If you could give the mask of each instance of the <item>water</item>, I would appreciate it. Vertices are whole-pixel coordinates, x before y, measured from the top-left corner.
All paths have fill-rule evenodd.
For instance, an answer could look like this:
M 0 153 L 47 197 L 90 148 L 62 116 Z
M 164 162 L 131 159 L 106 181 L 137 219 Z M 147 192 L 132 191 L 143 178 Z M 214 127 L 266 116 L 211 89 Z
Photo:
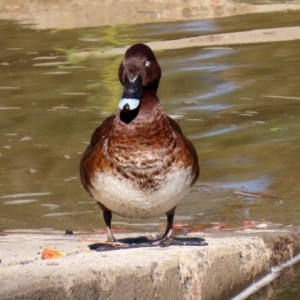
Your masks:
M 122 56 L 87 57 L 79 60 L 73 53 L 78 52 L 130 44 L 140 41 L 152 41 L 198 35 L 271 27 L 276 19 L 276 26 L 300 25 L 300 12 L 260 15 L 236 16 L 217 20 L 181 22 L 124 26 L 105 27 L 65 30 L 35 30 L 12 21 L 1 21 L 2 50 L 0 54 L 0 112 L 1 116 L 0 141 L 0 229 L 39 228 L 90 230 L 104 226 L 98 208 L 81 187 L 78 172 L 78 163 L 94 128 L 116 109 L 122 90 L 117 78 L 117 69 Z M 201 175 L 193 190 L 178 207 L 176 216 L 178 221 L 191 224 L 206 224 L 221 222 L 228 226 L 239 226 L 246 220 L 260 221 L 292 225 L 299 225 L 298 195 L 300 191 L 297 174 L 300 168 L 299 133 L 300 97 L 299 84 L 300 74 L 296 66 L 300 60 L 298 53 L 300 44 L 298 40 L 294 41 L 215 48 L 192 48 L 160 51 L 156 53 L 163 71 L 159 94 L 167 113 L 175 117 L 185 133 L 193 142 L 197 149 L 201 165 Z M 157 230 L 164 217 L 145 221 L 126 219 L 114 216 L 114 223 L 136 230 L 149 231 Z M 264 194 L 268 196 L 259 198 L 236 195 L 235 191 Z

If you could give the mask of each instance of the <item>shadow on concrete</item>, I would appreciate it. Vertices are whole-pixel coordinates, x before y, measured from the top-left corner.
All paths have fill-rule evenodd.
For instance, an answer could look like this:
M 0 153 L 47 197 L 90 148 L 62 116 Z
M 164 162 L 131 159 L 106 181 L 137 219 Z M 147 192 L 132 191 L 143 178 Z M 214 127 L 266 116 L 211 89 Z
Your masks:
M 158 244 L 155 244 L 156 240 L 151 240 L 144 236 L 139 236 L 141 237 L 119 239 L 117 242 L 111 243 L 113 242 L 103 242 L 92 244 L 88 246 L 91 250 L 100 251 L 107 251 L 125 249 L 129 249 L 145 247 L 160 247 L 179 246 L 206 246 L 208 245 L 203 238 L 193 237 L 174 237 L 166 240 Z

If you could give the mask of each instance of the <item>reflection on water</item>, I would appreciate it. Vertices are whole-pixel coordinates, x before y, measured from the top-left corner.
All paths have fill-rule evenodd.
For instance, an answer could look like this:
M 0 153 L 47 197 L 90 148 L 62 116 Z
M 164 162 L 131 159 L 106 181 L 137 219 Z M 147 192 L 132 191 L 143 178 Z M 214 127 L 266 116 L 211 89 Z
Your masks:
M 269 185 L 271 181 L 270 177 L 266 175 L 261 175 L 263 176 L 257 176 L 257 178 L 253 180 L 246 181 L 240 182 L 231 182 L 229 183 L 223 182 L 219 184 L 220 187 L 228 189 L 240 190 L 244 190 L 254 192 L 259 192 L 265 190 Z M 256 198 L 251 197 L 247 197 L 254 200 Z
M 120 26 L 60 31 L 37 31 L 22 27 L 10 21 L 0 21 L 2 48 L 0 54 L 0 137 L 0 230 L 19 228 L 45 228 L 83 230 L 91 230 L 104 225 L 98 208 L 81 187 L 78 171 L 79 160 L 95 127 L 115 111 L 122 90 L 117 78 L 117 69 L 122 57 L 115 56 L 74 60 L 71 54 L 78 49 L 102 48 L 130 44 L 139 41 L 176 38 L 208 31 L 212 33 L 236 30 L 240 27 L 252 30 L 255 19 L 257 26 L 275 21 L 283 26 L 291 16 L 293 20 L 300 20 L 300 13 L 291 13 L 254 16 L 235 17 L 213 21 L 186 22 L 137 26 Z M 300 41 L 205 49 L 198 48 L 162 51 L 156 52 L 163 71 L 159 94 L 167 113 L 176 116 L 183 130 L 196 146 L 200 158 L 201 168 L 200 179 L 186 198 L 178 207 L 176 220 L 183 223 L 205 224 L 213 222 L 223 222 L 229 225 L 239 224 L 248 219 L 287 224 L 299 224 L 299 209 L 297 203 L 299 195 L 298 175 L 300 171 L 299 119 L 300 115 L 299 70 L 296 66 L 300 63 L 299 53 Z M 144 231 L 157 230 L 164 217 L 147 220 L 132 220 L 114 216 L 114 223 Z M 271 196 L 267 198 L 251 198 L 235 194 L 234 191 L 256 192 Z

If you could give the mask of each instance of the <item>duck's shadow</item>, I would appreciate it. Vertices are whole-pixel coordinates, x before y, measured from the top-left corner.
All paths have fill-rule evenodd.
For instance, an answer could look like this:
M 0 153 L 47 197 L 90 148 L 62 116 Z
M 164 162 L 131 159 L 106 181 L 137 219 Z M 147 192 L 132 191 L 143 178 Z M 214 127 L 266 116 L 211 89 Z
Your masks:
M 118 241 L 113 243 L 109 242 L 97 243 L 89 245 L 88 246 L 91 250 L 100 251 L 107 251 L 124 249 L 128 249 L 146 247 L 168 247 L 173 245 L 176 246 L 206 246 L 208 245 L 203 238 L 193 237 L 175 237 L 171 238 L 159 243 L 160 244 L 154 244 L 157 241 L 151 240 L 144 236 L 139 236 L 141 237 L 129 238 L 119 239 Z

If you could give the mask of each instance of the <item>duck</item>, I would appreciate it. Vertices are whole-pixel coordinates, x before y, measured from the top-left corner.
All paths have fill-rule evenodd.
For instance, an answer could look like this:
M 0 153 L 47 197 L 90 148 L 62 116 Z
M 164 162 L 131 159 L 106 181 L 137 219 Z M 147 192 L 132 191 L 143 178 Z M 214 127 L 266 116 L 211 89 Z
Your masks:
M 198 178 L 200 171 L 197 152 L 190 140 L 183 134 L 179 124 L 165 113 L 157 93 L 161 76 L 161 68 L 151 48 L 145 44 L 137 43 L 128 48 L 118 70 L 118 78 L 123 87 L 123 92 L 115 114 L 104 120 L 100 126 L 96 128 L 91 137 L 89 145 L 83 154 L 80 163 L 80 176 L 82 185 L 89 195 L 94 198 L 102 211 L 107 231 L 107 242 L 116 242 L 111 227 L 112 213 L 123 217 L 144 219 L 156 217 L 166 214 L 167 218 L 167 224 L 165 232 L 162 237 L 158 240 L 158 244 L 172 237 L 175 211 L 178 204 L 187 194 Z

